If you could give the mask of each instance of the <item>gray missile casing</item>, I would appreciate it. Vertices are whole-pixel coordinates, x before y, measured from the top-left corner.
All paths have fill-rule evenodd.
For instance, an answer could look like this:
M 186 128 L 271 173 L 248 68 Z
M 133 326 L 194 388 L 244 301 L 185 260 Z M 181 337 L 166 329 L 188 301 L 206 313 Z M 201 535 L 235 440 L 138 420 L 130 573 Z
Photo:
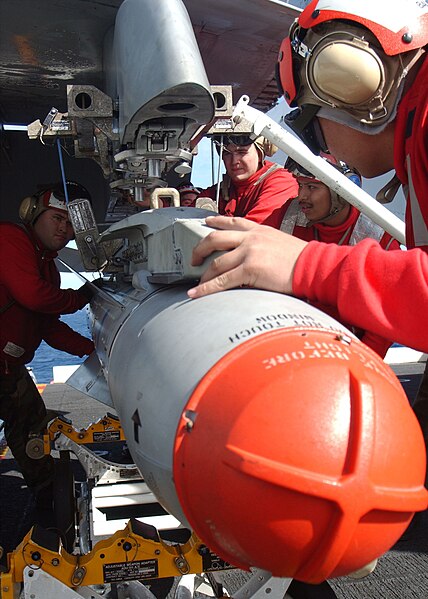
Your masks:
M 188 286 L 153 286 L 147 280 L 146 291 L 131 288 L 113 296 L 118 303 L 108 303 L 102 297 L 97 298 L 93 307 L 95 342 L 113 402 L 123 426 L 131 454 L 147 483 L 165 509 L 187 525 L 186 519 L 176 494 L 173 481 L 173 452 L 176 429 L 184 408 L 196 386 L 216 362 L 245 341 L 280 328 L 318 328 L 335 330 L 352 337 L 347 329 L 325 314 L 296 298 L 259 290 L 241 289 L 224 292 L 190 301 L 186 293 Z

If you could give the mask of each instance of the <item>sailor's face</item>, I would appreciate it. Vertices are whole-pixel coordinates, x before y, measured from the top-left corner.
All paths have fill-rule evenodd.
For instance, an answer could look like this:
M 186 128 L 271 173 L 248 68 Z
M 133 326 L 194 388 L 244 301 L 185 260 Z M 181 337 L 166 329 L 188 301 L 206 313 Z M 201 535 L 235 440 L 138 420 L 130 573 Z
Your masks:
M 336 122 L 331 121 L 324 118 L 318 117 L 323 136 L 330 153 L 337 159 L 346 162 L 348 166 L 357 170 L 365 177 L 370 178 L 383 174 L 394 168 L 393 151 L 394 139 L 394 128 L 392 123 L 381 133 L 374 135 L 370 135 Z
M 331 207 L 331 201 L 330 192 L 327 186 L 310 178 L 300 177 L 298 179 L 299 189 L 298 198 L 300 209 L 310 221 L 314 221 L 325 218 L 329 215 Z
M 234 144 L 230 144 L 224 148 L 223 159 L 227 173 L 234 182 L 240 182 L 245 181 L 258 171 L 260 167 L 260 157 L 256 147 L 254 144 L 246 146 L 235 146 Z
M 196 201 L 197 195 L 198 194 L 189 192 L 190 193 L 185 193 L 180 196 L 180 205 L 184 207 L 194 207 Z
M 64 248 L 67 244 L 74 236 L 74 232 L 68 216 L 65 212 L 51 208 L 42 213 L 37 219 L 33 226 L 34 232 L 45 248 L 54 251 L 58 251 Z

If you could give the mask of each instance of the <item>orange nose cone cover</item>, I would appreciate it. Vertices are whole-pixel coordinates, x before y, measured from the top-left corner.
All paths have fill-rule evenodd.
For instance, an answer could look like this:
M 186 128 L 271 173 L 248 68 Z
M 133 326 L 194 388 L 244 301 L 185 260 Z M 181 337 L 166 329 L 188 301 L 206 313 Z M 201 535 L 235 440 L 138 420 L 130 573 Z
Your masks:
M 427 493 L 424 487 L 425 467 L 425 449 L 421 431 L 400 384 L 391 370 L 377 355 L 357 341 L 342 341 L 335 332 L 321 330 L 284 329 L 261 335 L 235 348 L 215 365 L 197 386 L 182 415 L 175 442 L 174 479 L 179 499 L 188 520 L 201 539 L 224 559 L 241 568 L 260 567 L 277 575 L 314 583 L 356 570 L 388 550 L 403 533 L 415 512 L 427 508 Z

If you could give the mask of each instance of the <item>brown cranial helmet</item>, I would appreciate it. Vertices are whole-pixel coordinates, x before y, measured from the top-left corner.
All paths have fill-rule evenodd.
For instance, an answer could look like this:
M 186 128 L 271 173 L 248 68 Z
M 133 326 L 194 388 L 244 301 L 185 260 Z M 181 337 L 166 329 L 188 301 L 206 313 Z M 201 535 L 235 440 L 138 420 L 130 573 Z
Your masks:
M 229 146 L 236 146 L 236 148 L 245 147 L 254 144 L 261 153 L 261 160 L 263 161 L 266 156 L 270 157 L 279 149 L 262 135 L 254 139 L 249 135 L 228 133 L 226 134 L 217 134 L 212 138 L 218 152 L 221 146 L 223 146 L 223 152 L 231 151 L 226 148 Z

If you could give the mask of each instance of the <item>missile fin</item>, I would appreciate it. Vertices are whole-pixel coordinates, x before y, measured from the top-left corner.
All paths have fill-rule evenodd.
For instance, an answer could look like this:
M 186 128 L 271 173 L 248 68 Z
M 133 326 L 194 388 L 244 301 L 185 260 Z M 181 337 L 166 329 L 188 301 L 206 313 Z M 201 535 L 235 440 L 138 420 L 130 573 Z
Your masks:
M 93 352 L 69 378 L 66 382 L 73 388 L 110 407 L 114 408 L 114 404 L 110 394 L 110 391 L 103 373 L 101 364 L 95 352 Z

